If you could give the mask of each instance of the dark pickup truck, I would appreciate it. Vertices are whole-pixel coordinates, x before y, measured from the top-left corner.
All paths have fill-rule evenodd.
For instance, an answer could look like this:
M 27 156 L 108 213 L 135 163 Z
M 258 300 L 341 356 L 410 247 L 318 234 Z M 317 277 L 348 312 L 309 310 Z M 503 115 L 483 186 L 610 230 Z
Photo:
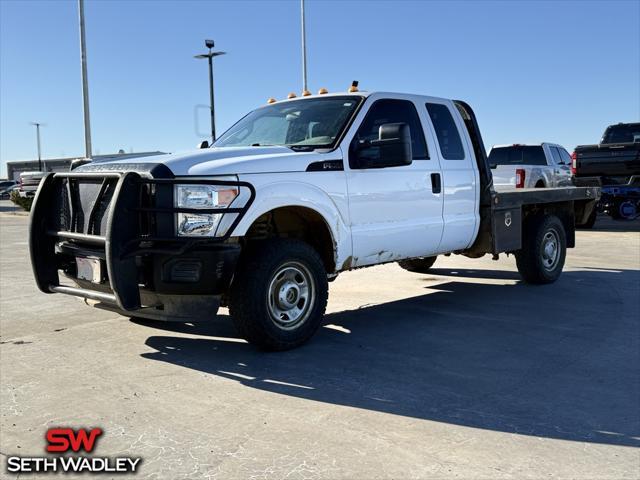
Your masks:
M 602 186 L 602 194 L 598 209 L 616 219 L 632 220 L 638 218 L 640 210 L 640 123 L 619 123 L 606 128 L 600 144 L 577 146 L 572 156 L 572 171 L 575 186 Z M 596 217 L 594 212 L 587 223 L 581 226 L 591 228 Z

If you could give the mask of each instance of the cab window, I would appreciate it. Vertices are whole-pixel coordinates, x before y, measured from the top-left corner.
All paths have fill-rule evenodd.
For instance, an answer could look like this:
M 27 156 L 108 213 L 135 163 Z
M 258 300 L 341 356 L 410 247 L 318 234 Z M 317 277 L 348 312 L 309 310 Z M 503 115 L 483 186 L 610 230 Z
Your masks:
M 460 136 L 454 120 L 447 106 L 442 104 L 431 103 L 427 103 L 426 107 L 434 127 L 443 158 L 449 160 L 463 160 L 465 156 L 464 150 Z
M 571 157 L 567 151 L 563 148 L 559 148 L 559 151 L 564 165 L 570 165 L 571 163 Z
M 358 142 L 368 140 L 375 140 L 379 138 L 379 129 L 381 125 L 389 123 L 405 123 L 409 126 L 412 145 L 412 156 L 413 160 L 424 160 L 429 158 L 426 143 L 422 126 L 415 107 L 413 103 L 407 100 L 387 99 L 375 101 L 358 130 L 353 142 Z
M 556 147 L 551 146 L 550 148 L 554 162 L 554 163 L 559 165 L 563 163 L 559 149 Z

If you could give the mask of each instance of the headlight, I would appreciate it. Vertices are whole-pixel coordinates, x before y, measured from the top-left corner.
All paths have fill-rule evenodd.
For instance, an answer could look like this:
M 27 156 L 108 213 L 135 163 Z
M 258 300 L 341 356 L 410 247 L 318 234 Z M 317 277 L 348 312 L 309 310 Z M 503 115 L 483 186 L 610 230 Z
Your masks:
M 179 208 L 202 209 L 225 208 L 229 206 L 238 195 L 238 189 L 226 186 L 204 185 L 196 185 L 185 184 L 181 185 L 175 185 L 175 206 Z M 180 236 L 215 236 L 215 233 L 223 214 L 219 213 L 214 214 L 208 213 L 177 213 L 177 234 Z

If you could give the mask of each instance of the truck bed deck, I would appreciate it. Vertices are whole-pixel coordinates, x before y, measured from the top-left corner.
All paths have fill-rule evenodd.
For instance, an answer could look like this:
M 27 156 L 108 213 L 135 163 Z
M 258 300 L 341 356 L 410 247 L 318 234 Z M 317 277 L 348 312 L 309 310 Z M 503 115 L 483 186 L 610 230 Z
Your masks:
M 567 245 L 573 248 L 575 239 L 574 230 L 574 224 L 584 222 L 591 212 L 600 196 L 600 188 L 595 186 L 581 187 L 569 187 L 514 189 L 497 192 L 492 190 L 490 194 L 491 198 L 490 206 L 481 207 L 481 222 L 480 229 L 476 242 L 470 250 L 471 255 L 482 253 L 490 253 L 495 255 L 504 252 L 513 252 L 522 248 L 525 225 L 528 217 L 537 215 L 542 212 L 551 213 L 557 216 L 563 221 L 567 235 Z

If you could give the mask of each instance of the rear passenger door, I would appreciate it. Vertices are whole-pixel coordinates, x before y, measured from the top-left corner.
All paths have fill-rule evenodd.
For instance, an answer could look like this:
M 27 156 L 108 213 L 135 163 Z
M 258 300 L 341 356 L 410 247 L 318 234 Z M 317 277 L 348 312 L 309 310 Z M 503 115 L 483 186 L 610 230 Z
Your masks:
M 572 186 L 571 161 L 571 157 L 569 153 L 562 147 L 557 147 L 561 158 L 562 162 L 558 167 L 558 186 Z
M 552 161 L 550 168 L 553 172 L 551 177 L 553 180 L 550 186 L 555 187 L 570 185 L 571 184 L 570 177 L 570 158 L 567 153 L 563 148 L 551 145 L 548 146 L 551 153 Z M 569 157 L 569 163 L 564 165 L 565 160 L 562 157 L 562 151 Z
M 474 240 L 479 223 L 479 192 L 478 187 L 479 177 L 472 146 L 461 118 L 453 102 L 446 100 L 434 99 L 425 104 L 433 131 L 433 135 L 437 140 L 437 145 L 442 170 L 443 184 L 443 214 L 444 228 L 440 248 L 440 252 L 450 252 L 469 247 Z
M 434 142 L 424 131 L 425 118 L 424 109 L 409 98 L 388 98 L 385 94 L 385 98 L 370 97 L 355 122 L 343 145 L 347 145 L 349 162 L 345 162 L 353 247 L 353 266 L 363 266 L 406 258 L 431 255 L 438 253 L 443 228 L 442 207 L 442 195 L 440 185 L 440 168 L 437 156 L 429 155 Z M 399 122 L 409 125 L 412 142 L 413 162 L 409 165 L 380 168 L 360 168 L 356 159 L 356 145 L 363 140 L 378 139 L 380 125 Z

